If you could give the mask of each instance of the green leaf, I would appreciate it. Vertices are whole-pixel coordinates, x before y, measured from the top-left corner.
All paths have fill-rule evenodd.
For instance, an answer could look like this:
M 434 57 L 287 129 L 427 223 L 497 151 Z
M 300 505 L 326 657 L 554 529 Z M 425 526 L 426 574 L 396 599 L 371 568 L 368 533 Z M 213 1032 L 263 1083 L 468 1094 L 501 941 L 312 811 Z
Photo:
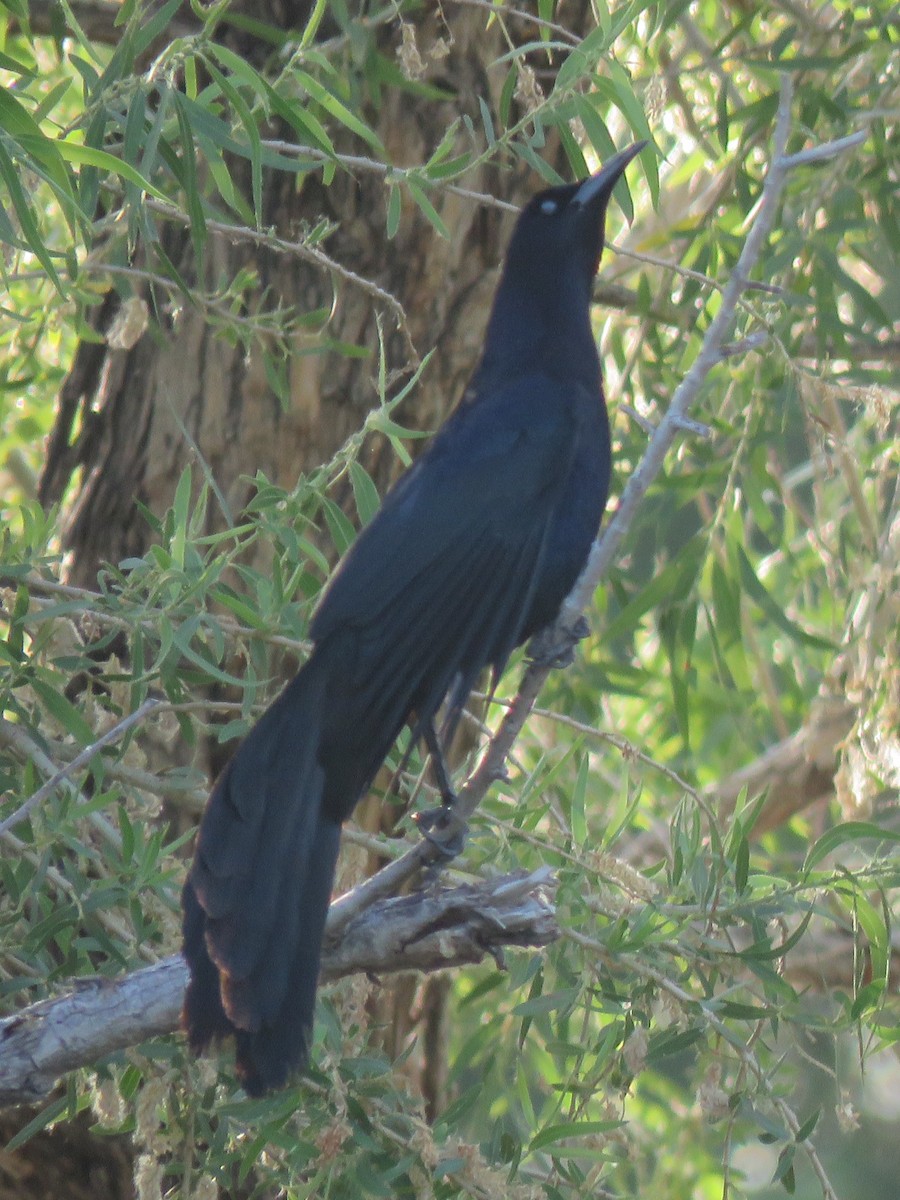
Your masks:
M 884 1002 L 885 994 L 885 989 L 883 981 L 877 981 L 873 980 L 861 988 L 857 993 L 850 1007 L 850 1016 L 852 1020 L 860 1020 L 866 1013 L 876 1009 Z
M 127 113 L 122 148 L 123 161 L 129 164 L 134 164 L 139 160 L 145 133 L 148 123 L 145 91 L 139 87 L 132 96 Z M 138 227 L 140 223 L 140 189 L 133 184 L 126 182 L 126 192 L 129 203 L 129 233 L 132 244 L 136 241 Z M 150 232 L 145 228 L 145 234 Z
M 377 135 L 333 93 L 304 70 L 292 71 L 292 80 L 298 84 L 333 117 L 365 141 L 379 154 L 386 158 L 386 154 Z
M 262 220 L 262 173 L 261 161 L 262 149 L 259 129 L 248 106 L 238 92 L 211 61 L 207 61 L 207 67 L 218 85 L 231 104 L 238 116 L 248 139 L 251 168 L 251 189 L 257 228 L 259 228 Z
M 767 1006 L 753 1005 L 730 1000 L 726 1000 L 715 1006 L 717 1012 L 723 1016 L 736 1020 L 749 1021 L 760 1021 L 772 1016 L 776 1010 Z
M 570 988 L 551 993 L 545 993 L 523 1001 L 516 1005 L 512 1010 L 513 1016 L 531 1016 L 544 1015 L 555 1012 L 570 1012 L 580 992 L 580 988 Z
M 518 80 L 518 71 L 514 62 L 510 67 L 502 88 L 499 105 L 499 117 L 501 126 L 505 128 L 509 123 L 511 106 Z
M 34 120 L 39 123 L 48 116 L 71 87 L 72 79 L 64 79 L 52 87 L 35 108 L 33 114 Z
M 202 258 L 207 233 L 197 173 L 193 133 L 188 109 L 189 101 L 182 95 L 174 93 L 177 118 L 180 132 L 182 153 L 180 181 L 183 189 L 190 219 L 192 235 L 197 258 Z
M 746 592 L 764 613 L 773 622 L 794 641 L 815 649 L 832 651 L 836 649 L 834 643 L 824 638 L 808 633 L 788 617 L 777 602 L 760 581 L 741 545 L 736 545 L 734 549 L 737 557 L 741 581 Z
M 13 47 L 7 46 L 6 51 L 16 50 L 21 54 L 29 56 L 29 61 L 25 63 L 22 59 L 13 57 L 10 52 L 0 52 L 0 69 L 19 75 L 30 81 L 36 75 L 36 64 L 27 46 L 19 46 Z M 65 81 L 66 90 L 70 84 L 70 81 Z
M 427 178 L 433 178 L 432 169 L 436 167 L 451 156 L 456 143 L 461 120 L 458 118 L 453 121 L 445 132 L 440 142 L 422 169 Z
M 166 4 L 151 16 L 142 19 L 140 27 L 133 36 L 132 58 L 140 58 L 149 47 L 167 28 L 171 19 L 183 6 L 182 0 L 169 0 Z
M 450 241 L 450 234 L 444 222 L 433 206 L 422 187 L 413 176 L 408 176 L 407 183 L 410 191 L 415 201 L 428 220 L 441 236 Z
M 496 139 L 493 122 L 490 110 L 483 98 L 479 95 L 478 100 L 486 141 L 489 148 L 493 149 L 496 144 Z
M 571 168 L 572 174 L 575 179 L 586 178 L 590 173 L 581 148 L 571 131 L 567 121 L 561 123 L 556 127 Z
M 854 913 L 869 943 L 872 974 L 876 982 L 886 980 L 889 971 L 891 952 L 890 933 L 891 915 L 886 906 L 880 910 L 874 906 L 860 890 L 856 888 L 852 897 L 852 905 Z
M 0 88 L 0 132 L 11 162 L 20 156 L 52 186 L 63 204 L 68 218 L 74 213 L 83 216 L 75 200 L 70 177 L 59 150 L 57 141 L 46 136 L 30 113 L 6 88 Z M 17 190 L 22 195 L 20 186 Z
M 389 240 L 393 239 L 398 230 L 401 216 L 402 200 L 399 187 L 392 183 L 389 187 L 386 229 L 386 233 Z
M 816 1126 L 821 1115 L 821 1109 L 816 1109 L 812 1114 L 800 1127 L 794 1137 L 795 1143 L 801 1143 L 805 1141 L 810 1137 Z
M 574 1138 L 607 1132 L 621 1128 L 624 1122 L 617 1120 L 575 1120 L 571 1122 L 548 1126 L 538 1132 L 528 1145 L 529 1152 L 534 1152 L 545 1147 L 569 1138 Z
M 356 530 L 341 509 L 327 497 L 323 497 L 323 513 L 336 549 L 339 555 L 343 555 L 356 538 Z
M 351 460 L 348 468 L 358 515 L 362 526 L 368 524 L 380 508 L 380 497 L 372 479 L 360 464 L 355 460 Z
M 195 614 L 174 631 L 174 644 L 184 658 L 198 667 L 203 674 L 230 686 L 242 687 L 244 683 L 243 678 L 228 672 L 219 667 L 205 651 L 206 647 L 201 644 L 195 649 L 192 640 L 198 630 L 202 614 Z
M 156 166 L 160 140 L 174 94 L 172 89 L 164 82 L 160 82 L 157 89 L 158 99 L 149 132 L 145 136 L 140 164 L 141 172 L 148 177 L 154 170 Z
M 875 839 L 895 844 L 900 842 L 900 834 L 886 829 L 869 822 L 854 821 L 842 823 L 832 828 L 819 838 L 807 854 L 803 869 L 804 874 L 809 872 L 827 857 L 833 854 L 840 846 L 866 839 Z
M 168 201 L 168 197 L 151 183 L 135 168 L 128 163 L 103 150 L 68 139 L 61 139 L 56 142 L 62 158 L 69 162 L 96 167 L 100 169 L 120 176 L 143 191 L 159 200 Z
M 190 466 L 186 466 L 182 472 L 177 485 L 172 507 L 173 513 L 173 532 L 171 540 L 171 551 L 174 565 L 183 571 L 185 563 L 185 549 L 188 533 L 188 528 L 190 509 L 192 474 Z
M 604 640 L 611 643 L 634 629 L 643 615 L 664 601 L 671 603 L 684 599 L 694 585 L 707 550 L 706 541 L 701 538 L 694 538 L 683 546 L 676 556 L 644 587 L 632 599 L 607 626 L 604 632 Z
M 734 874 L 736 891 L 740 894 L 746 890 L 749 875 L 750 853 L 749 842 L 746 836 L 742 836 L 739 840 L 735 856 Z
M 12 1153 L 27 1143 L 31 1138 L 57 1121 L 69 1109 L 69 1101 L 66 1095 L 52 1101 L 40 1110 L 36 1116 L 29 1121 L 21 1128 L 5 1143 L 4 1148 L 7 1153 Z
M 229 588 L 216 586 L 209 591 L 210 599 L 217 604 L 227 608 L 240 620 L 251 628 L 263 630 L 267 627 L 267 623 L 253 603 L 247 599 L 234 593 Z
M 67 292 L 58 274 L 45 244 L 43 236 L 38 228 L 33 212 L 19 182 L 19 172 L 21 165 L 17 166 L 9 156 L 3 140 L 0 136 L 0 177 L 6 185 L 27 246 L 41 264 L 60 294 L 64 296 Z
M 242 221 L 252 226 L 255 222 L 254 215 L 243 196 L 235 187 L 220 149 L 198 130 L 196 134 L 198 147 L 205 158 L 206 164 L 221 198 L 238 216 Z
M 661 1060 L 683 1051 L 693 1045 L 703 1037 L 703 1033 L 701 1029 L 695 1027 L 679 1031 L 667 1031 L 651 1036 L 650 1047 L 647 1058 L 648 1065 L 657 1063 Z
M 585 800 L 590 766 L 588 754 L 582 754 L 575 785 L 572 791 L 570 807 L 570 821 L 574 846 L 583 847 L 587 841 L 587 825 Z
M 716 629 L 723 646 L 727 648 L 742 641 L 740 599 L 740 591 L 731 579 L 727 576 L 718 559 L 713 559 L 711 574 L 711 583 Z
M 729 133 L 728 90 L 725 78 L 718 87 L 716 111 L 716 124 L 717 134 L 721 148 L 726 153 L 728 149 Z
M 79 710 L 66 698 L 61 689 L 61 681 L 51 685 L 37 676 L 31 680 L 33 689 L 43 706 L 65 731 L 71 735 L 80 746 L 89 746 L 95 739 L 94 732 Z
M 34 118 L 12 93 L 9 88 L 3 87 L 0 91 L 0 129 L 12 138 L 31 137 L 47 144 L 48 153 L 52 153 L 53 140 L 47 138 Z
M 574 49 L 567 48 L 567 55 L 558 72 L 554 84 L 554 93 L 566 92 L 574 85 L 580 84 L 586 75 L 596 68 L 599 59 L 604 59 L 611 42 L 610 34 L 601 24 L 595 27 Z
M 327 131 L 318 119 L 304 106 L 292 100 L 285 99 L 260 75 L 255 71 L 240 57 L 227 47 L 219 43 L 213 43 L 209 48 L 210 55 L 214 55 L 222 66 L 257 92 L 266 107 L 283 118 L 291 128 L 308 140 L 318 149 L 334 156 L 335 150 Z
M 780 1154 L 772 1182 L 781 1182 L 787 1192 L 792 1195 L 795 1190 L 795 1182 L 793 1165 L 796 1147 L 792 1144 L 784 1147 Z

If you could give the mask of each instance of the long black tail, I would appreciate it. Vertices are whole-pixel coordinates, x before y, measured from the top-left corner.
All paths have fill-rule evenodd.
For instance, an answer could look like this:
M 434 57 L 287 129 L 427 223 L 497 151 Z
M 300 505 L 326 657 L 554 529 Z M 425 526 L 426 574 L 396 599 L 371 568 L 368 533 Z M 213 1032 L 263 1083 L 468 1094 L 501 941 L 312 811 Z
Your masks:
M 308 1060 L 323 932 L 332 889 L 343 813 L 325 802 L 326 776 L 319 760 L 331 669 L 327 654 L 316 653 L 246 737 L 214 786 L 202 821 L 193 864 L 184 888 L 184 954 L 192 973 L 182 1015 L 192 1049 L 198 1053 L 214 1039 L 235 1035 L 237 1071 L 248 1094 L 257 1095 L 280 1085 Z M 355 795 L 338 807 L 346 811 L 353 805 Z

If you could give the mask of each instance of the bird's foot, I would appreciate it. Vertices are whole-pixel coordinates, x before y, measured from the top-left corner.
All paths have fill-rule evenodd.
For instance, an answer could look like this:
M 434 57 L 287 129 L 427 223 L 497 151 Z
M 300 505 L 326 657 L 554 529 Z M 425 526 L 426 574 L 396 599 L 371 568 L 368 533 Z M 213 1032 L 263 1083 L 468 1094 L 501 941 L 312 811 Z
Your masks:
M 529 657 L 538 665 L 553 668 L 561 668 L 570 665 L 574 659 L 574 648 L 578 642 L 589 634 L 591 628 L 584 616 L 579 616 L 572 624 L 561 627 L 557 624 L 553 624 L 540 632 L 533 638 L 529 646 Z
M 466 822 L 456 811 L 454 795 L 452 802 L 445 802 L 440 807 L 414 814 L 412 818 L 423 836 L 438 852 L 441 860 L 450 861 L 462 852 L 468 827 Z

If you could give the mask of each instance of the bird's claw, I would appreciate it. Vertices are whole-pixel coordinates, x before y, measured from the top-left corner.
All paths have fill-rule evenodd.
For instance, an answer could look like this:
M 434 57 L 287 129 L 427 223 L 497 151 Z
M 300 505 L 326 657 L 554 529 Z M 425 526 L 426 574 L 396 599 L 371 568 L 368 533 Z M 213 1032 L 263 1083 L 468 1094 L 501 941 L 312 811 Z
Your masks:
M 580 616 L 571 624 L 560 630 L 557 625 L 552 625 L 535 636 L 530 644 L 529 653 L 532 661 L 539 665 L 554 668 L 561 668 L 570 665 L 574 659 L 574 646 L 590 633 L 590 627 L 584 616 Z
M 439 807 L 414 814 L 412 818 L 424 838 L 436 849 L 443 860 L 450 861 L 461 853 L 464 847 L 467 824 L 456 812 L 453 804 L 445 803 Z

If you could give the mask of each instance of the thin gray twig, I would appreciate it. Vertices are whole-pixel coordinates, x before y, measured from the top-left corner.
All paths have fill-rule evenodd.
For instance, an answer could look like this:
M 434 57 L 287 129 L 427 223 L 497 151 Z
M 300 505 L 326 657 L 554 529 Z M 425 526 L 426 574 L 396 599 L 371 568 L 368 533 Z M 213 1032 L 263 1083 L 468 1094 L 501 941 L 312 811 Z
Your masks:
M 0 823 L 0 835 L 8 831 L 25 818 L 33 809 L 50 795 L 63 782 L 84 766 L 102 749 L 119 740 L 126 732 L 162 703 L 154 698 L 148 698 L 132 713 L 118 722 L 97 740 L 89 745 L 48 780 L 13 812 Z

